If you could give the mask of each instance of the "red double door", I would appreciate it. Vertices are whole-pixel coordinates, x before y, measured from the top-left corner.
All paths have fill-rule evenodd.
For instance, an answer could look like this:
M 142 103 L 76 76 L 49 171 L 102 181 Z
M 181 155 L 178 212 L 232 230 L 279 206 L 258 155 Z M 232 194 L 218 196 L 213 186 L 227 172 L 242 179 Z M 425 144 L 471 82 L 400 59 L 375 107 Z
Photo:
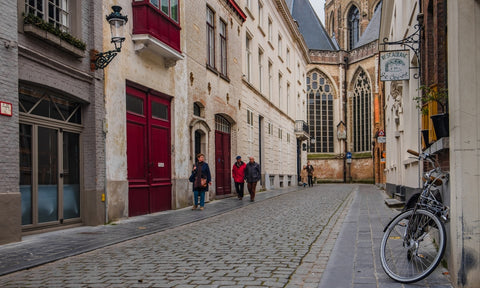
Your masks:
M 216 195 L 227 195 L 231 194 L 231 168 L 232 170 L 230 159 L 230 134 L 216 130 L 215 135 L 215 152 L 216 164 L 215 168 L 216 176 Z
M 170 98 L 163 94 L 127 86 L 127 155 L 129 198 L 129 216 L 136 216 L 171 209 L 172 196 L 171 167 L 171 158 L 170 147 L 171 140 L 170 131 L 171 127 L 170 106 Z

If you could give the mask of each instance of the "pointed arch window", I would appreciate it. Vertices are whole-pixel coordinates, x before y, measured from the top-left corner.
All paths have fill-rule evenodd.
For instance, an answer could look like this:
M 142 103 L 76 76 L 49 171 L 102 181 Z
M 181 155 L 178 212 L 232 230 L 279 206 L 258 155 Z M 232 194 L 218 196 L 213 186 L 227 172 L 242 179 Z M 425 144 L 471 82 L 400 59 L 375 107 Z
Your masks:
M 352 106 L 353 138 L 354 152 L 363 152 L 372 150 L 371 149 L 371 86 L 365 71 L 361 70 L 355 79 L 354 86 L 354 93 L 352 99 Z
M 352 6 L 349 11 L 347 20 L 348 22 L 348 44 L 349 50 L 352 50 L 355 46 L 359 40 L 360 33 L 360 29 L 359 25 L 360 17 L 359 9 L 355 6 Z
M 307 116 L 310 134 L 310 147 L 309 152 L 314 153 L 334 153 L 333 141 L 334 139 L 333 114 L 333 103 L 334 93 L 332 84 L 325 74 L 318 71 L 313 71 L 307 75 L 307 98 L 308 96 Z

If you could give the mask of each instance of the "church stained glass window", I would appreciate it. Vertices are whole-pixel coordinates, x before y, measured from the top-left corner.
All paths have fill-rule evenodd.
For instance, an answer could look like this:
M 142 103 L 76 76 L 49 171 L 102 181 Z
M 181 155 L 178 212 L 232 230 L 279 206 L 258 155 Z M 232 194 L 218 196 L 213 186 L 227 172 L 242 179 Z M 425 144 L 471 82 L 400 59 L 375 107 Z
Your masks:
M 334 153 L 334 147 L 333 143 L 334 137 L 333 112 L 333 102 L 334 94 L 330 80 L 326 76 L 326 75 L 318 71 L 313 71 L 307 75 L 307 91 L 308 107 L 307 106 L 308 115 L 307 116 L 310 134 L 310 145 L 309 152 L 314 153 Z
M 370 83 L 364 70 L 361 70 L 355 79 L 354 84 L 354 88 L 352 100 L 353 134 L 353 138 L 354 152 L 360 152 L 371 151 L 371 87 Z

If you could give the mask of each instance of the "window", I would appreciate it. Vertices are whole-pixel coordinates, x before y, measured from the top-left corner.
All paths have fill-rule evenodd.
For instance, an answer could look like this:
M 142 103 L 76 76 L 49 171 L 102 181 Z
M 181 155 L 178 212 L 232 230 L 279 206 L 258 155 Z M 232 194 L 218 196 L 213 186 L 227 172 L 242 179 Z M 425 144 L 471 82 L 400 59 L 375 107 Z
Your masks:
M 161 8 L 162 12 L 169 16 L 170 18 L 176 22 L 178 22 L 178 0 L 161 0 L 161 4 L 162 6 Z M 150 2 L 157 2 L 158 4 L 158 0 L 155 0 Z
M 289 112 L 289 108 L 290 104 L 289 106 L 290 102 L 289 104 L 290 98 L 290 83 L 287 82 L 287 90 L 286 101 L 287 115 Z
M 249 126 L 253 126 L 254 125 L 253 120 L 253 112 L 249 110 L 247 110 L 247 123 Z
M 252 111 L 247 109 L 247 141 L 249 142 L 248 147 L 249 145 L 249 154 L 251 155 L 253 151 L 253 141 L 254 130 L 253 113 Z
M 360 15 L 359 10 L 356 6 L 352 6 L 349 11 L 348 16 L 348 30 L 349 50 L 353 49 L 357 43 L 359 39 L 359 27 Z
M 202 117 L 202 105 L 201 107 L 199 103 L 194 103 L 193 108 L 193 113 L 195 116 Z
M 269 122 L 268 124 L 267 131 L 269 135 L 272 135 L 273 133 L 273 124 Z
M 273 66 L 272 62 L 269 61 L 268 64 L 268 86 L 269 92 L 268 90 L 269 96 L 269 100 L 272 100 L 273 84 Z
M 263 4 L 260 0 L 258 3 L 258 26 L 261 28 L 263 28 L 264 22 L 263 8 Z M 264 33 L 263 31 L 262 33 Z
M 247 33 L 246 40 L 246 72 L 245 70 L 247 81 L 250 82 L 251 80 L 251 39 L 252 39 L 250 35 L 248 34 Z
M 316 153 L 331 153 L 335 151 L 333 145 L 334 139 L 333 110 L 333 103 L 334 93 L 332 85 L 329 79 L 322 73 L 318 71 L 313 71 L 307 75 L 307 97 L 308 101 L 307 108 L 307 119 L 309 128 L 311 143 L 309 152 Z
M 371 151 L 371 87 L 365 71 L 361 70 L 355 79 L 354 90 L 354 94 L 352 98 L 353 126 L 353 137 L 354 151 L 357 152 Z
M 268 41 L 271 42 L 272 42 L 272 40 L 273 30 L 272 32 L 273 26 L 272 19 L 270 18 L 268 18 Z
M 286 64 L 288 69 L 291 69 L 289 68 L 290 66 L 290 50 L 287 46 L 286 55 Z
M 227 76 L 227 34 L 226 36 L 227 30 L 227 25 L 222 19 L 220 22 L 220 73 L 225 76 Z
M 283 56 L 283 51 L 282 53 L 283 47 L 282 48 L 283 44 L 282 36 L 280 35 L 278 35 L 278 46 L 277 44 L 278 48 L 277 46 L 278 50 L 278 55 L 281 59 Z
M 67 99 L 62 96 L 51 91 L 32 87 L 21 84 L 19 91 L 19 112 L 40 116 L 61 121 L 67 123 L 81 124 L 82 122 L 81 104 Z
M 283 77 L 281 73 L 279 73 L 278 78 L 278 107 L 281 108 L 281 102 L 283 91 L 282 83 L 282 79 Z
M 278 138 L 281 139 L 283 138 L 283 132 L 281 128 L 278 128 Z
M 259 47 L 258 53 L 259 77 L 259 90 L 262 94 L 263 92 L 263 73 L 264 75 L 263 68 L 263 50 L 260 48 Z
M 215 128 L 218 132 L 219 131 L 226 133 L 231 133 L 231 125 L 229 121 L 224 117 L 220 115 L 215 115 Z
M 161 0 L 159 4 L 159 0 L 149 0 L 149 2 L 167 16 L 173 20 L 178 23 L 178 0 Z
M 64 32 L 69 32 L 70 27 L 69 26 L 70 17 L 69 13 L 68 0 L 30 0 L 25 2 L 25 15 L 32 14 L 55 26 L 57 28 Z
M 215 16 L 213 11 L 208 7 L 207 8 L 207 19 L 206 23 L 207 27 L 207 65 L 214 68 L 215 66 L 215 35 L 214 18 Z
M 246 8 L 251 9 L 252 0 L 246 0 Z

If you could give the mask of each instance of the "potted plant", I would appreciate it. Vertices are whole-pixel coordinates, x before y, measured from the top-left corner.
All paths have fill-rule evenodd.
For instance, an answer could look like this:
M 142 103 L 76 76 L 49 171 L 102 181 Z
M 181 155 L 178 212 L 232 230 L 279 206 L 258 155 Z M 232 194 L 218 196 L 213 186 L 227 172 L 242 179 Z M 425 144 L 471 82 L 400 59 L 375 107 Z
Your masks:
M 429 114 L 428 105 L 429 102 L 436 102 L 440 109 L 438 114 L 429 116 L 431 117 L 437 139 L 449 136 L 449 120 L 447 108 L 448 108 L 448 90 L 445 88 L 440 88 L 436 85 L 428 86 L 423 85 L 418 89 L 422 91 L 422 95 L 414 98 L 417 103 L 417 107 L 421 110 L 422 114 L 427 115 Z

